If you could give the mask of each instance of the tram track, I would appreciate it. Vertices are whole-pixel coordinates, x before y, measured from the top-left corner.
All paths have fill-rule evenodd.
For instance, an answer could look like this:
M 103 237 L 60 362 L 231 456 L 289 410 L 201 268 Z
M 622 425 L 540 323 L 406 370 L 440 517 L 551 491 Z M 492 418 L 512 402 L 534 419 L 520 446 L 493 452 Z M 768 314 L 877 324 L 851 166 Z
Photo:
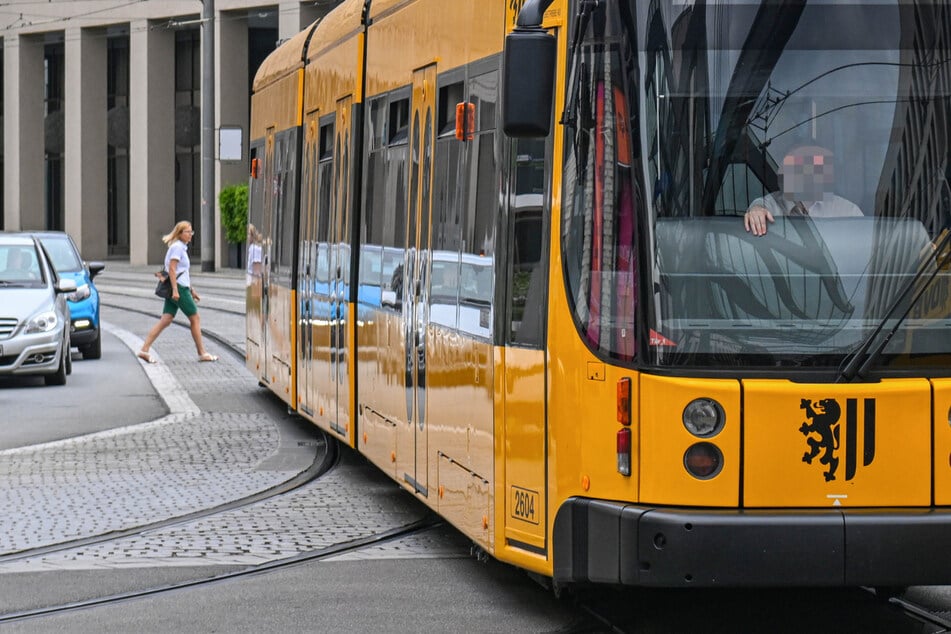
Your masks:
M 440 527 L 444 523 L 433 514 L 402 526 L 361 538 L 298 554 L 294 556 L 251 566 L 206 577 L 164 584 L 132 591 L 8 613 L 0 615 L 0 624 L 8 624 L 81 610 L 112 605 L 186 589 L 191 589 L 239 580 L 243 578 L 276 572 L 289 567 L 338 556 L 412 536 Z
M 322 434 L 316 441 L 318 445 L 314 460 L 308 468 L 302 471 L 296 476 L 278 485 L 251 495 L 208 508 L 123 530 L 112 531 L 99 535 L 91 536 L 0 554 L 0 564 L 43 556 L 88 546 L 106 543 L 116 540 L 145 534 L 248 507 L 300 489 L 315 481 L 328 472 L 336 465 L 339 455 L 336 441 Z

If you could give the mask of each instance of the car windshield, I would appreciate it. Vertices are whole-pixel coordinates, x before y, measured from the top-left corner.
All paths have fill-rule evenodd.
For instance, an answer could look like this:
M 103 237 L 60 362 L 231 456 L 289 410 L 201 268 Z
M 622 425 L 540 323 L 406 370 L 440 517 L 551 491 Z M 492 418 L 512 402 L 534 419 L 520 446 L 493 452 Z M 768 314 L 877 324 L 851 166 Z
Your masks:
M 68 237 L 64 236 L 43 236 L 40 239 L 55 267 L 58 272 L 77 272 L 82 270 L 83 266 L 82 262 Z
M 43 283 L 43 277 L 36 250 L 33 246 L 21 245 L 0 245 L 0 285 L 8 286 L 39 285 Z
M 647 3 L 624 0 L 598 8 L 584 24 L 566 116 L 573 125 L 566 154 L 566 253 L 584 255 L 566 264 L 577 319 L 595 347 L 622 358 L 634 352 L 622 340 L 638 313 L 646 316 L 648 361 L 665 365 L 773 367 L 780 365 L 836 367 L 883 319 L 890 328 L 907 312 L 881 359 L 884 365 L 942 366 L 951 350 L 951 273 L 934 251 L 951 222 L 951 149 L 947 132 L 951 90 L 951 10 L 944 3 L 891 1 L 790 3 L 659 0 Z M 646 287 L 647 310 L 637 313 L 628 289 L 638 278 Z M 748 215 L 760 215 L 763 231 L 749 229 Z M 642 240 L 632 239 L 634 222 L 645 233 Z M 592 127 L 600 132 L 590 143 L 584 132 Z M 638 259 L 630 256 L 641 244 L 648 250 Z

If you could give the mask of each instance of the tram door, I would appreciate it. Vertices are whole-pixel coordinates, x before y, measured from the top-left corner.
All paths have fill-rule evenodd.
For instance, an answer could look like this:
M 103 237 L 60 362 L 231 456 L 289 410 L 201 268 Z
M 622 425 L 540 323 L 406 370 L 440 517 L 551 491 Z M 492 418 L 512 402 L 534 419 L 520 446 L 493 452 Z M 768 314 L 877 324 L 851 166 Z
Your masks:
M 304 137 L 301 180 L 300 235 L 300 258 L 297 295 L 299 310 L 299 320 L 297 378 L 298 406 L 306 415 L 313 417 L 318 409 L 315 362 L 315 327 L 319 313 L 316 307 L 319 300 L 315 295 L 315 285 L 318 279 L 318 224 L 319 202 L 317 193 L 319 148 L 319 110 L 306 113 L 304 120 Z
M 333 181 L 334 192 L 328 239 L 330 263 L 330 324 L 331 340 L 330 371 L 331 400 L 330 425 L 334 431 L 350 440 L 349 375 L 352 370 L 349 358 L 351 341 L 348 314 L 348 305 L 350 285 L 352 225 L 351 212 L 352 175 L 351 130 L 352 96 L 347 96 L 336 103 Z
M 415 70 L 413 80 L 412 109 L 410 117 L 410 154 L 407 246 L 404 256 L 403 295 L 402 312 L 406 367 L 406 412 L 409 429 L 400 431 L 398 454 L 401 458 L 398 468 L 403 469 L 403 477 L 419 494 L 428 495 L 428 433 L 426 403 L 426 369 L 429 290 L 431 202 L 436 95 L 436 64 Z
M 265 330 L 265 323 L 262 317 L 263 285 L 263 260 L 261 232 L 266 226 L 263 221 L 265 214 L 264 204 L 265 182 L 262 171 L 264 163 L 264 140 L 253 142 L 250 149 L 252 165 L 249 181 L 249 224 L 247 250 L 246 304 L 247 308 L 246 337 L 246 365 L 259 380 L 262 375 L 262 363 L 264 352 L 262 336 Z
M 277 218 L 275 206 L 279 197 L 273 184 L 276 178 L 274 166 L 275 152 L 275 130 L 272 126 L 266 132 L 263 178 L 263 217 L 260 229 L 264 235 L 262 250 L 263 265 L 262 270 L 261 320 L 262 326 L 260 338 L 260 345 L 262 353 L 258 378 L 267 383 L 271 383 L 272 367 L 275 363 L 272 358 L 269 341 L 270 337 L 270 314 L 269 307 L 271 267 L 275 261 Z
M 545 346 L 547 337 L 546 331 L 548 268 L 548 225 L 549 209 L 546 201 L 550 186 L 550 147 L 545 140 L 519 139 L 506 148 L 508 169 L 506 205 L 507 242 L 505 266 L 506 310 L 505 343 L 503 364 L 505 417 L 503 430 L 505 447 L 504 484 L 506 507 L 504 533 L 506 546 L 545 556 L 550 552 L 546 539 L 548 497 L 546 456 L 547 416 L 544 394 L 548 394 Z

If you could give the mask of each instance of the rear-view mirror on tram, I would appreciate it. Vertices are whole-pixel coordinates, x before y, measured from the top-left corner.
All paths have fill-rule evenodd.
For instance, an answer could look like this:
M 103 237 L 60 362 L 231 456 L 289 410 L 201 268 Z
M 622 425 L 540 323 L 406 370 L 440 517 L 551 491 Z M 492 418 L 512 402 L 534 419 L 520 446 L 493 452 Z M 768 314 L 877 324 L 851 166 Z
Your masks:
M 506 37 L 503 60 L 502 113 L 503 129 L 507 136 L 520 138 L 545 137 L 550 133 L 552 115 L 556 58 L 556 38 L 541 28 L 541 20 L 545 6 L 550 3 L 543 0 L 540 7 L 533 7 L 539 3 L 528 2 L 520 14 L 516 29 Z

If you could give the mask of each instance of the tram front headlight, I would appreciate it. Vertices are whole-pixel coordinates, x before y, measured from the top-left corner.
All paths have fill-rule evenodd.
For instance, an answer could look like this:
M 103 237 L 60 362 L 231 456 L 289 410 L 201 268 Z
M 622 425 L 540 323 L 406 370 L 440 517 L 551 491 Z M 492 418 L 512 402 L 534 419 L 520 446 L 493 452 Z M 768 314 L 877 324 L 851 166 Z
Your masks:
M 700 438 L 709 438 L 719 433 L 723 427 L 725 420 L 725 414 L 721 405 L 715 400 L 708 398 L 699 398 L 690 402 L 684 409 L 682 419 L 685 428 L 693 435 Z

